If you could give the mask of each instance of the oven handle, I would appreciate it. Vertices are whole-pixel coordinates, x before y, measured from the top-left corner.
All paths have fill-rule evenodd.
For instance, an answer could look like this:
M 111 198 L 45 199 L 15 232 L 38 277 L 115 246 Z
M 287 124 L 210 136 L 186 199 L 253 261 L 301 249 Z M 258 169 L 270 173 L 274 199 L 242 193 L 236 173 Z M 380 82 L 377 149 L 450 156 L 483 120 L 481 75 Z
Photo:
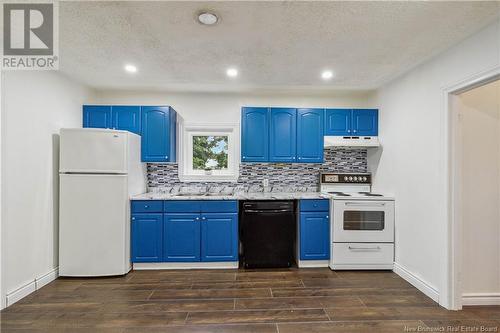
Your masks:
M 380 246 L 370 247 L 358 247 L 348 246 L 348 249 L 351 250 L 379 250 L 381 249 Z
M 386 204 L 382 202 L 376 203 L 369 202 L 371 203 L 363 202 L 347 202 L 346 201 L 345 206 L 362 206 L 366 207 L 373 206 L 385 206 Z
M 284 213 L 286 212 L 293 213 L 293 210 L 284 209 L 274 210 L 259 210 L 245 209 L 244 212 L 247 213 Z

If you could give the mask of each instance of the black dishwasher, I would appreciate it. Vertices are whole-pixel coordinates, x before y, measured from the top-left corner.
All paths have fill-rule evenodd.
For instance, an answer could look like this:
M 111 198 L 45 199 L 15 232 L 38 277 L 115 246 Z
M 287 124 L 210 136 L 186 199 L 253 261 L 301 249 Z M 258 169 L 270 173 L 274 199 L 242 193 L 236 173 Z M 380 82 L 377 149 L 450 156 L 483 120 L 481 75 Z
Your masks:
M 240 204 L 240 239 L 241 243 L 240 256 L 243 268 L 267 268 L 290 267 L 294 262 L 294 250 L 296 230 L 296 224 L 295 201 L 242 201 Z

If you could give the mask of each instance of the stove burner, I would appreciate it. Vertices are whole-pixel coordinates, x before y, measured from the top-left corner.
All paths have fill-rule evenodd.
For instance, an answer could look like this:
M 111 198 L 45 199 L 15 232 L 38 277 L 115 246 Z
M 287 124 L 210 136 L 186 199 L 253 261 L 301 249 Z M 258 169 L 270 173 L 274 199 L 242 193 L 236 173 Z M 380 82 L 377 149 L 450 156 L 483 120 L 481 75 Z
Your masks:
M 376 197 L 380 197 L 384 195 L 375 193 L 368 192 L 357 192 L 360 194 L 367 196 Z
M 339 196 L 350 196 L 350 194 L 342 193 L 344 192 L 332 191 L 334 192 L 329 192 L 327 193 Z

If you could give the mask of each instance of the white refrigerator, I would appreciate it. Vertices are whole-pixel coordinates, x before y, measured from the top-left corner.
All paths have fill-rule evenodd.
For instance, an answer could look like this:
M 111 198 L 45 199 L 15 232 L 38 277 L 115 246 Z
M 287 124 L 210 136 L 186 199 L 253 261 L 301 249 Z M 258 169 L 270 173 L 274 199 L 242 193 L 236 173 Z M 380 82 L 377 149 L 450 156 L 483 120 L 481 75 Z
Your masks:
M 130 197 L 146 191 L 146 167 L 141 161 L 141 137 L 125 130 L 87 129 L 60 129 L 60 169 L 59 244 L 59 275 L 84 277 L 122 275 L 130 271 Z

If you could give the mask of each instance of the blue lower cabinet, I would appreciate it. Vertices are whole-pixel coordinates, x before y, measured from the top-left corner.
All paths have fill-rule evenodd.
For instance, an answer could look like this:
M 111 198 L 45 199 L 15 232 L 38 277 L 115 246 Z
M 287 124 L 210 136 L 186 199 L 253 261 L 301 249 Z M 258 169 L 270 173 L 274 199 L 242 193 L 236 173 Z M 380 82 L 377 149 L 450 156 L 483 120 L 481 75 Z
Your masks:
M 162 262 L 162 251 L 163 239 L 162 235 L 163 221 L 163 214 L 158 214 L 146 213 L 144 214 L 133 214 L 132 217 L 131 236 L 132 262 Z
M 163 262 L 195 262 L 200 261 L 200 220 L 201 222 L 200 214 L 186 214 L 168 213 L 164 215 L 163 238 Z
M 300 212 L 300 224 L 299 228 L 300 236 L 300 260 L 328 260 L 330 257 L 330 226 L 328 212 Z
M 209 262 L 228 261 L 238 261 L 238 218 L 237 213 L 202 213 L 201 218 L 201 261 Z
M 234 200 L 220 200 L 191 201 L 187 200 L 173 201 L 135 200 L 131 202 L 132 216 L 132 262 L 229 262 L 238 261 L 238 202 Z

